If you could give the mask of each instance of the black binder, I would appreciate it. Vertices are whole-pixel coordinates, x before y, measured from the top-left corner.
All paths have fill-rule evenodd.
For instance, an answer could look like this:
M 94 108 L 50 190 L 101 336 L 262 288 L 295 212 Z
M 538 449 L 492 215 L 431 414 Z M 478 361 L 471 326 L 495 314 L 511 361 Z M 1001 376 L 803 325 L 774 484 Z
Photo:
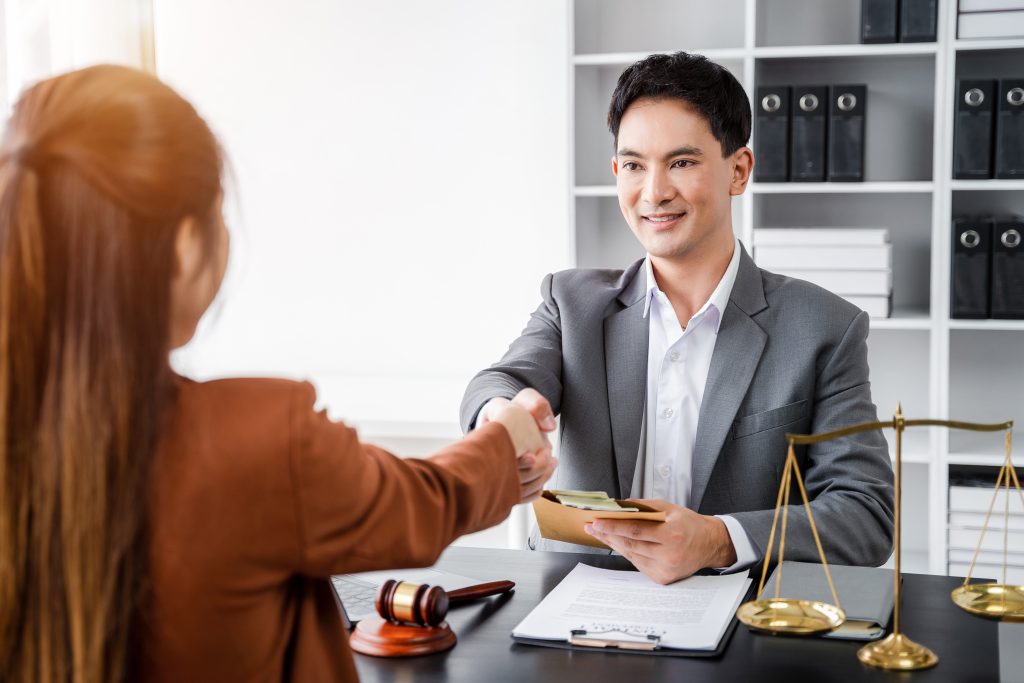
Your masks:
M 791 88 L 787 86 L 764 86 L 756 88 L 757 106 L 755 121 L 756 162 L 754 169 L 755 180 L 761 182 L 776 182 L 787 181 L 789 174 L 789 129 L 791 94 Z
M 999 82 L 996 109 L 995 178 L 1011 179 L 1024 177 L 1024 79 L 1004 79 Z
M 936 41 L 937 25 L 937 0 L 901 0 L 899 12 L 900 36 L 900 42 L 932 42 Z
M 799 86 L 793 88 L 790 160 L 791 165 L 790 179 L 794 181 L 824 181 L 826 177 L 826 144 L 828 101 L 828 88 L 824 86 Z
M 847 86 L 833 86 L 830 90 L 830 102 L 828 144 L 828 181 L 864 181 L 865 118 L 867 89 L 865 85 L 849 85 Z
M 992 222 L 991 218 L 968 218 L 960 217 L 953 220 L 952 241 L 950 318 L 989 318 L 990 262 L 991 258 Z
M 898 13 L 898 0 L 861 0 L 861 43 L 891 43 L 897 41 Z
M 957 179 L 986 179 L 992 177 L 992 153 L 995 82 L 991 80 L 963 80 L 957 82 L 956 95 L 954 131 L 954 164 L 953 177 Z
M 1007 319 L 1024 319 L 1024 247 L 1021 242 L 1024 237 L 1024 219 L 1018 217 L 995 220 L 992 238 L 991 273 L 991 317 Z

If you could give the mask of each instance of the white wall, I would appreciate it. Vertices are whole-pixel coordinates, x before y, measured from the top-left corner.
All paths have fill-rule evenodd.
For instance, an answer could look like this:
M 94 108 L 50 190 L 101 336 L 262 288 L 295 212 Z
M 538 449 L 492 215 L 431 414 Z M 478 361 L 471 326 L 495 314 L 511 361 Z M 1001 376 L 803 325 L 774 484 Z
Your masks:
M 200 377 L 245 374 L 277 374 L 315 379 L 331 411 L 359 424 L 383 420 L 430 423 L 434 434 L 454 434 L 460 393 L 474 372 L 499 357 L 539 301 L 538 286 L 544 273 L 568 266 L 568 10 L 563 0 L 399 0 L 351 1 L 155 0 L 157 73 L 194 102 L 223 141 L 237 178 L 236 206 L 229 213 L 234 235 L 232 265 L 222 307 L 200 337 L 175 360 L 183 370 Z
M 147 49 L 151 25 L 150 0 L 0 0 L 0 115 L 6 114 L 7 108 L 24 88 L 41 79 L 76 68 L 98 63 L 118 63 L 138 67 L 147 64 Z

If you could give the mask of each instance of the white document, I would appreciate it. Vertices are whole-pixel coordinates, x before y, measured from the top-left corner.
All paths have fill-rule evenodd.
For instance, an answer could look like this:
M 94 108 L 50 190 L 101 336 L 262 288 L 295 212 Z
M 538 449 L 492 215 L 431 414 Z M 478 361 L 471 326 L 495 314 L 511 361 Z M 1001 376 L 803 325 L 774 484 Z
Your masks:
M 768 270 L 799 269 L 823 269 L 842 268 L 852 270 L 886 269 L 892 267 L 892 244 L 882 244 L 880 245 L 846 245 L 836 246 L 814 245 L 760 245 L 754 247 L 754 260 L 761 267 Z
M 959 0 L 958 7 L 960 13 L 969 12 L 985 12 L 1005 10 L 1024 10 L 1024 0 Z
M 872 318 L 886 318 L 890 317 L 891 311 L 891 301 L 889 296 L 883 296 L 839 295 L 844 299 L 865 311 Z
M 755 228 L 753 236 L 753 246 L 794 245 L 881 245 L 889 242 L 889 230 L 885 228 L 857 228 L 824 227 L 820 228 Z
M 808 281 L 841 296 L 848 295 L 877 295 L 888 296 L 892 290 L 892 271 L 888 269 L 868 270 L 850 270 L 840 269 L 824 270 L 802 269 L 776 269 L 777 273 L 791 277 Z
M 751 582 L 746 571 L 735 574 L 691 577 L 667 586 L 659 585 L 639 572 L 600 569 L 580 563 L 576 566 L 512 632 L 513 637 L 567 641 L 573 630 L 584 630 L 588 638 L 643 641 L 649 635 L 657 636 L 661 647 L 701 650 L 715 650 Z
M 1014 11 L 1007 11 L 964 13 L 958 14 L 958 29 L 957 38 L 962 39 L 1013 38 L 1024 36 L 1024 11 L 1018 10 Z

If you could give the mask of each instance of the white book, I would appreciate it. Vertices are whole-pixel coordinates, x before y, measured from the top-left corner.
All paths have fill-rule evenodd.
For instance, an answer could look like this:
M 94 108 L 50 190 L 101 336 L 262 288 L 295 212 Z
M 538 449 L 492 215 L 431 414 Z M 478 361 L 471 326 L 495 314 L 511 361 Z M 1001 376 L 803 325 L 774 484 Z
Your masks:
M 992 487 L 950 486 L 949 491 L 949 511 L 978 512 L 984 513 L 988 510 L 993 497 L 995 480 Z M 1024 506 L 1016 489 L 1014 487 L 1009 503 L 1009 509 L 1012 514 L 1024 514 Z M 1000 487 L 993 510 L 993 515 L 1006 509 L 1006 488 Z
M 974 529 L 951 529 L 948 532 L 949 547 L 961 549 L 976 549 L 982 531 Z M 983 550 L 1002 551 L 1004 547 L 1004 535 L 1003 531 L 995 532 L 990 530 L 985 533 L 981 546 Z M 1012 531 L 1007 533 L 1006 545 L 1007 551 L 1024 552 L 1024 532 Z
M 783 269 L 778 273 L 791 277 L 808 281 L 833 292 L 841 296 L 846 295 L 877 295 L 888 296 L 892 289 L 892 277 L 891 270 L 821 270 Z
M 959 0 L 958 7 L 960 13 L 969 12 L 984 12 L 1014 10 L 1024 10 L 1024 0 Z
M 1024 36 L 1024 10 L 966 13 L 959 14 L 957 37 L 961 39 L 1012 38 Z
M 1001 565 L 984 565 L 976 564 L 971 575 L 973 583 L 975 577 L 989 579 L 993 579 L 998 583 L 1003 582 L 1003 570 Z M 1024 585 L 1024 568 L 1020 568 L 1007 566 L 1006 578 L 1006 582 L 1011 585 Z M 966 576 L 969 569 L 969 563 L 954 563 L 950 562 L 948 569 L 950 576 Z
M 999 565 L 1003 563 L 1004 555 L 1001 549 L 993 551 L 991 550 L 983 550 L 979 552 L 976 561 L 977 563 Z M 969 549 L 950 549 L 948 552 L 948 562 L 956 562 L 968 563 L 974 558 L 975 548 Z M 1012 549 L 1008 549 L 1006 556 L 1006 561 L 1008 565 L 1024 567 L 1024 554 L 1012 552 Z
M 888 269 L 892 267 L 892 247 L 889 243 L 877 245 L 848 245 L 836 246 L 814 245 L 759 245 L 754 248 L 754 260 L 760 267 L 770 270 L 799 269 L 804 268 L 824 269 L 839 268 L 854 270 Z
M 867 313 L 870 318 L 888 318 L 891 314 L 891 296 L 870 296 L 842 295 L 842 298 L 848 301 Z
M 989 521 L 989 529 L 1001 529 L 1004 525 L 1004 519 L 1011 530 L 1024 531 L 1024 510 L 1020 510 L 1018 505 L 1016 511 L 1011 507 L 1011 514 L 1004 516 L 1005 508 L 994 508 Z M 985 525 L 985 512 L 949 512 L 949 526 L 964 529 L 980 529 Z
M 885 228 L 858 228 L 825 227 L 821 228 L 755 228 L 753 235 L 753 246 L 786 245 L 881 245 L 889 242 L 889 230 Z

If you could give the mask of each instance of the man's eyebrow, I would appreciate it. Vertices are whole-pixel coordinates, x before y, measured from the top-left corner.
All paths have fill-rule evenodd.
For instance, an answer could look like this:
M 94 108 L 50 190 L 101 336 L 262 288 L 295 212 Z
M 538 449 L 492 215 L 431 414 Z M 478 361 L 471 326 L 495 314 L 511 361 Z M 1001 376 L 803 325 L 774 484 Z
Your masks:
M 698 148 L 690 146 L 684 146 L 667 153 L 664 157 L 665 160 L 680 156 L 702 156 L 703 154 L 702 150 Z
M 675 149 L 664 155 L 663 159 L 666 160 L 680 156 L 703 156 L 702 150 L 698 148 L 690 146 L 684 146 L 679 148 Z M 622 157 L 630 157 L 643 158 L 642 154 L 629 148 L 620 148 L 617 152 L 617 156 Z

